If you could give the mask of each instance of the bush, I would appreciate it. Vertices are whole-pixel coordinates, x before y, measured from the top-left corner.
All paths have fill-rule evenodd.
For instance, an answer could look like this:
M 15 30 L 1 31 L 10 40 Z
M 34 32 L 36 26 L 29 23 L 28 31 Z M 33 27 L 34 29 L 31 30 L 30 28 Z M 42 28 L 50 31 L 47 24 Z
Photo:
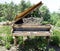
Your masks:
M 20 48 L 22 48 L 23 47 L 26 51 L 29 51 L 29 49 L 31 49 L 30 51 L 32 50 L 32 51 L 36 51 L 37 50 L 37 51 L 40 51 L 40 50 L 46 50 L 46 46 L 47 46 L 47 40 L 46 39 L 44 39 L 44 37 L 35 37 L 35 38 L 26 39 L 23 44 L 23 41 L 18 42 L 20 43 Z M 34 49 L 34 50 L 33 50 Z
M 17 42 L 18 44 L 22 44 L 23 42 L 23 37 L 17 37 L 18 41 Z
M 13 37 L 10 35 L 6 35 L 6 41 L 10 43 L 11 44 L 13 44 Z
M 60 37 L 60 31 L 58 30 L 53 30 L 53 35 L 56 36 Z
M 12 36 L 8 36 L 7 39 L 7 41 L 11 43 L 12 45 L 13 41 L 13 37 Z
M 56 26 L 60 27 L 60 20 L 58 20 L 56 24 Z
M 59 46 L 60 41 L 58 36 L 55 36 L 51 37 L 52 42 L 51 40 L 50 44 L 56 46 L 54 45 Z
M 5 46 L 5 48 L 9 50 L 11 47 L 9 42 L 7 42 Z
M 5 45 L 8 41 L 10 44 L 13 44 L 13 37 L 9 35 L 7 35 L 1 39 L 6 42 L 5 43 Z
M 53 41 L 51 42 L 52 44 L 60 46 L 60 31 L 58 30 L 53 30 L 53 34 L 54 36 L 52 38 Z

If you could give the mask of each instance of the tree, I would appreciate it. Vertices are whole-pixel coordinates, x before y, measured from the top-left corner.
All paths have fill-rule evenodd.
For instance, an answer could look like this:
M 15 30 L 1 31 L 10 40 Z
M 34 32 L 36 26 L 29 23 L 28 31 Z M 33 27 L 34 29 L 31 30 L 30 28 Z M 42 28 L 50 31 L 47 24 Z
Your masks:
M 30 0 L 28 0 L 26 3 L 26 8 L 28 8 L 32 6 Z
M 12 21 L 14 17 L 14 3 L 12 2 L 9 4 L 5 3 L 5 5 L 8 7 L 4 7 L 4 18 L 7 20 Z
M 23 0 L 21 0 L 20 4 L 19 5 L 19 11 L 22 12 L 26 9 L 27 5 L 26 7 L 26 2 Z
M 50 19 L 50 13 L 47 7 L 48 6 L 42 6 L 40 9 L 42 16 L 44 20 L 45 21 L 49 21 Z
M 54 26 L 60 18 L 58 13 L 54 12 L 51 14 L 51 22 Z
M 4 16 L 3 15 L 3 4 L 0 4 L 0 17 Z

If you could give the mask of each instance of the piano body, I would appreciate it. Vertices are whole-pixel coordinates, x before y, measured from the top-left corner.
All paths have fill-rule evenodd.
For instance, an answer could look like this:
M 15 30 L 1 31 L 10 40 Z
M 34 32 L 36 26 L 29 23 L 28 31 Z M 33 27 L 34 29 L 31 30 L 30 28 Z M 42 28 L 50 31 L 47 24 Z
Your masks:
M 42 5 L 42 2 L 39 2 L 39 3 L 29 8 L 23 12 L 16 16 L 14 20 L 14 23 L 13 23 L 12 29 L 14 30 L 12 32 L 13 33 L 14 43 L 16 45 L 16 41 L 17 39 L 16 39 L 16 36 L 50 36 L 50 29 L 51 29 L 51 26 L 50 25 L 41 25 L 38 22 L 40 20 L 40 18 L 33 18 L 33 17 L 28 17 L 26 18 L 27 15 L 32 12 L 38 8 Z M 37 20 L 36 19 L 37 19 Z M 34 23 L 33 23 L 34 22 Z M 37 23 L 36 23 L 37 22 Z

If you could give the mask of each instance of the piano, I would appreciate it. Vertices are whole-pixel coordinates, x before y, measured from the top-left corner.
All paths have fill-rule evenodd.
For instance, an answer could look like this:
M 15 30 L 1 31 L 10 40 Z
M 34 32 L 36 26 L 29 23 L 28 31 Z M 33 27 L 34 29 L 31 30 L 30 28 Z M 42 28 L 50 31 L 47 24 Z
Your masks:
M 30 13 L 36 10 L 40 7 L 41 7 L 43 3 L 41 2 L 40 2 L 35 5 L 25 10 L 17 15 L 14 20 L 12 28 L 12 32 L 14 40 L 14 44 L 16 45 L 16 41 L 17 41 L 16 37 L 19 36 L 50 36 L 51 35 L 50 31 L 51 27 L 50 25 L 41 25 L 41 23 L 39 23 L 43 20 L 42 16 L 41 18 L 34 17 L 30 15 Z

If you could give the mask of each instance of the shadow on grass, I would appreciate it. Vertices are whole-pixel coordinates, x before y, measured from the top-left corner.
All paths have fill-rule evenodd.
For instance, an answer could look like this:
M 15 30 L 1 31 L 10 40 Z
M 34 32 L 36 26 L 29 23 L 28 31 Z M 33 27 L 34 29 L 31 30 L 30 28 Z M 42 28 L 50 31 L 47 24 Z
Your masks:
M 19 51 L 42 51 L 46 50 L 47 42 L 47 40 L 46 39 L 42 39 L 42 37 L 37 38 L 29 39 L 29 38 L 25 40 L 22 44 L 19 45 Z

